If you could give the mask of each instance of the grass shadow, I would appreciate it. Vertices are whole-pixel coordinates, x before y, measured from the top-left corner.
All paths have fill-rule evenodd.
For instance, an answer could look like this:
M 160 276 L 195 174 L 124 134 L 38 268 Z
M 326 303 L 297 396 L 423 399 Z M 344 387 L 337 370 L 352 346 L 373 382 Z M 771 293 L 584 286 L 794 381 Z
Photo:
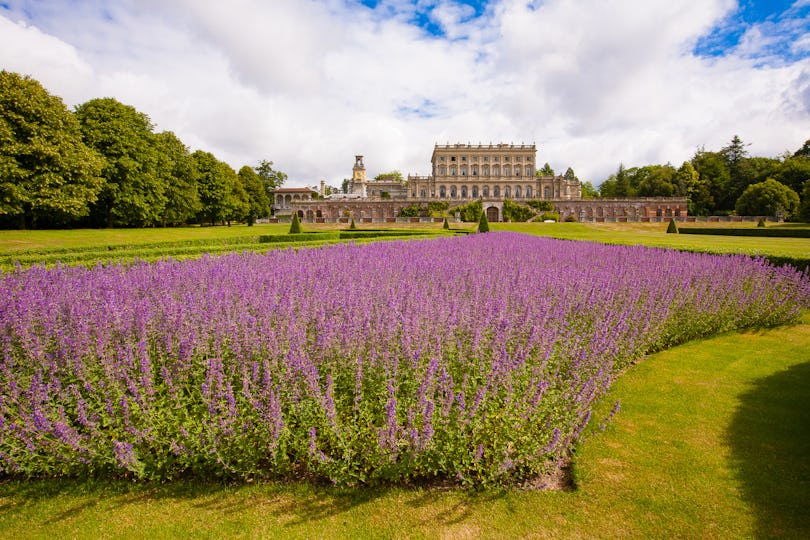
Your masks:
M 810 538 L 810 362 L 806 362 L 754 382 L 753 387 L 742 395 L 726 435 L 731 454 L 732 467 L 743 488 L 743 499 L 751 506 L 756 518 L 756 535 L 760 538 L 786 537 L 791 538 Z

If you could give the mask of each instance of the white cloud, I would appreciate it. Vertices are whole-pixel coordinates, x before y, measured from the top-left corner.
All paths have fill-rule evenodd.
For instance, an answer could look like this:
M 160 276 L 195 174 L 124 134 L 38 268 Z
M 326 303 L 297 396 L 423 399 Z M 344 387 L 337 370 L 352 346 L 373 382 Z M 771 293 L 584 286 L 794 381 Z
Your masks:
M 402 0 L 383 1 L 373 11 L 352 0 L 297 1 L 123 1 L 110 8 L 105 2 L 55 0 L 47 3 L 19 3 L 0 13 L 0 67 L 30 74 L 72 105 L 108 94 L 147 113 L 160 130 L 173 130 L 189 147 L 207 149 L 236 168 L 268 158 L 290 175 L 290 185 L 312 185 L 322 178 L 335 185 L 350 174 L 355 154 L 363 154 L 371 175 L 388 170 L 427 174 L 434 142 L 537 142 L 539 163 L 547 161 L 560 171 L 571 165 L 581 177 L 599 183 L 623 161 L 627 166 L 689 159 L 698 145 L 717 150 L 738 133 L 756 155 L 775 155 L 800 146 L 810 135 L 810 63 L 806 60 L 759 66 L 741 50 L 723 58 L 701 59 L 690 53 L 698 39 L 733 10 L 736 2 L 725 0 L 655 2 L 624 0 L 612 2 L 503 0 L 490 6 L 481 18 L 451 0 L 421 0 L 418 9 L 433 7 L 431 15 L 447 36 L 439 39 L 410 23 L 418 7 Z

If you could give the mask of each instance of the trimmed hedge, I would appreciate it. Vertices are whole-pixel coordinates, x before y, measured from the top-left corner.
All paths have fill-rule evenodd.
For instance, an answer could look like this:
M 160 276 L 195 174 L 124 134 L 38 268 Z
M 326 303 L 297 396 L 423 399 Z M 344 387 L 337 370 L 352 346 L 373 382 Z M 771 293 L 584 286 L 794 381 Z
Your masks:
M 723 228 L 701 227 L 682 227 L 678 229 L 680 234 L 716 235 L 719 236 L 739 236 L 762 237 L 782 237 L 805 238 L 810 238 L 810 228 Z

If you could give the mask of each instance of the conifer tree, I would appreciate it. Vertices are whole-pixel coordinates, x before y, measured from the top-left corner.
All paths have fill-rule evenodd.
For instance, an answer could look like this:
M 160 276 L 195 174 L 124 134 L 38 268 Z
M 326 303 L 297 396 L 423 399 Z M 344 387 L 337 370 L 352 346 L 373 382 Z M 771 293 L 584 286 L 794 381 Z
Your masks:
M 294 212 L 291 226 L 288 234 L 298 234 L 302 233 L 302 229 L 297 212 Z
M 482 233 L 489 232 L 489 226 L 485 211 L 482 211 L 480 220 L 479 221 L 477 232 Z
M 676 234 L 679 232 L 675 221 L 674 218 L 671 218 L 666 232 L 669 234 Z

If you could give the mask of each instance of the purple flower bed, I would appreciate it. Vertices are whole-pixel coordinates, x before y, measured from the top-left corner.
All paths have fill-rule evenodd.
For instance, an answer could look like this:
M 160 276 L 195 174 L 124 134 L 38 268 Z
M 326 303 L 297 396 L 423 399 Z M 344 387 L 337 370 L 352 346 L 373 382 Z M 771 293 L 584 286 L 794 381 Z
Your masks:
M 190 475 L 238 478 L 301 477 L 351 484 L 441 476 L 472 485 L 511 484 L 551 470 L 565 459 L 618 370 L 644 354 L 693 338 L 738 328 L 779 324 L 795 320 L 810 303 L 810 279 L 804 274 L 746 257 L 714 256 L 653 249 L 561 241 L 510 233 L 491 233 L 462 238 L 336 246 L 122 266 L 39 268 L 0 275 L 0 471 L 8 474 L 39 475 L 125 474 L 154 480 Z

